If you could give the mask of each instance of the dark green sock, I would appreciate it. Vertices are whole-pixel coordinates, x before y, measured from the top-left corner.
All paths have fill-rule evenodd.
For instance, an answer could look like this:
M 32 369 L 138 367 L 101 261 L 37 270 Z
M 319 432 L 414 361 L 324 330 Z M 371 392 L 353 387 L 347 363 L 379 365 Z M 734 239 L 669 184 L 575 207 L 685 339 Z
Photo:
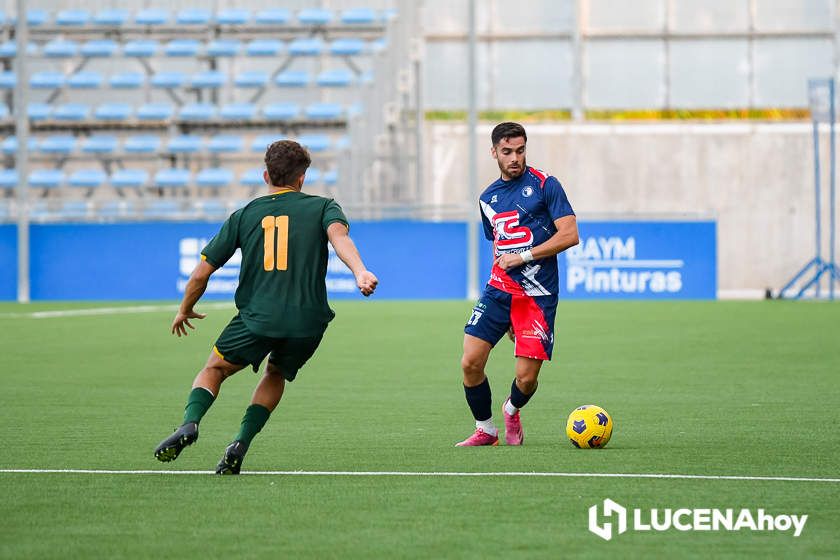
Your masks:
M 242 420 L 240 429 L 235 439 L 241 441 L 247 445 L 250 445 L 251 441 L 261 430 L 269 418 L 271 411 L 261 405 L 253 404 L 248 407 Z
M 208 390 L 200 387 L 196 387 L 190 392 L 184 414 L 184 423 L 194 422 L 199 423 L 216 398 Z

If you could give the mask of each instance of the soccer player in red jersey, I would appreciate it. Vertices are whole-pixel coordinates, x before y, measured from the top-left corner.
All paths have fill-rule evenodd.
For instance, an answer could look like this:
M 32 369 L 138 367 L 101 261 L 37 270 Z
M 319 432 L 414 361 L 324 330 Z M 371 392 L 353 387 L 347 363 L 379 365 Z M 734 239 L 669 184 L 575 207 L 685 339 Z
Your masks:
M 524 437 L 519 412 L 534 394 L 538 385 L 538 376 L 543 362 L 552 358 L 554 322 L 559 287 L 557 254 L 579 243 L 576 217 L 561 185 L 556 178 L 526 164 L 526 131 L 519 123 L 505 122 L 496 126 L 491 135 L 491 154 L 498 164 L 501 176 L 484 190 L 479 199 L 484 235 L 493 242 L 494 260 L 490 278 L 465 327 L 464 348 L 461 364 L 466 399 L 476 422 L 476 431 L 457 446 L 498 445 L 499 434 L 492 417 L 491 391 L 484 370 L 492 348 L 509 330 L 515 341 L 515 377 L 502 408 L 506 445 L 522 445 Z

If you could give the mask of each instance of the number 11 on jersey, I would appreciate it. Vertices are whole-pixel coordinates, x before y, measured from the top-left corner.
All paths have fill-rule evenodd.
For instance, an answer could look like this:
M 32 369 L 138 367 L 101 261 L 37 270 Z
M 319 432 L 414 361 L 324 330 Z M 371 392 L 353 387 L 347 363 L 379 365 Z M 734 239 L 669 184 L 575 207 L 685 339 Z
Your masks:
M 278 270 L 282 271 L 287 270 L 288 246 L 289 216 L 265 216 L 262 220 L 261 224 L 264 231 L 264 270 L 269 271 Z M 276 252 L 275 249 L 275 236 L 276 238 Z

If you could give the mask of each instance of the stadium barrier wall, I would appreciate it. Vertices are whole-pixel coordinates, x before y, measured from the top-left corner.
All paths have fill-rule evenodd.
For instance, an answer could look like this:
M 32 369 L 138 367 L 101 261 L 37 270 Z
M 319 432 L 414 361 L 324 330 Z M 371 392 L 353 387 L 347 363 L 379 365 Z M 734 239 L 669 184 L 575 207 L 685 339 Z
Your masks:
M 32 224 L 31 229 L 31 300 L 146 300 L 179 299 L 207 241 L 217 232 L 221 224 L 206 222 L 150 222 L 118 224 Z M 714 221 L 648 222 L 593 221 L 580 223 L 581 244 L 560 257 L 560 297 L 575 299 L 714 299 L 716 295 L 716 225 Z M 363 253 L 367 266 L 381 278 L 377 299 L 464 299 L 467 295 L 466 222 L 383 221 L 354 223 L 350 232 Z M 0 300 L 16 299 L 16 227 L 0 226 Z M 350 270 L 331 252 L 328 265 L 327 288 L 332 299 L 359 298 Z M 230 262 L 212 276 L 206 295 L 209 299 L 230 299 L 237 285 L 240 258 L 238 252 Z M 491 263 L 491 244 L 481 239 L 481 283 L 487 280 Z

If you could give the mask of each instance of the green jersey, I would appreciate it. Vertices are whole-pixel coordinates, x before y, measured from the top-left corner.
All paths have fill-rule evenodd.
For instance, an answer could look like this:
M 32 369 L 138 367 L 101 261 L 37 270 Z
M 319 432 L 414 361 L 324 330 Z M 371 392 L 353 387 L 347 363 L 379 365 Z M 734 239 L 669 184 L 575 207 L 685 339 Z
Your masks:
M 239 247 L 242 253 L 239 283 L 235 296 L 235 303 L 247 328 L 257 335 L 276 338 L 317 336 L 322 333 L 335 314 L 328 306 L 325 280 L 328 260 L 327 227 L 334 222 L 349 224 L 342 210 L 334 200 L 293 191 L 287 191 L 257 198 L 228 217 L 219 232 L 202 251 L 202 257 L 210 264 L 218 268 L 225 264 Z

